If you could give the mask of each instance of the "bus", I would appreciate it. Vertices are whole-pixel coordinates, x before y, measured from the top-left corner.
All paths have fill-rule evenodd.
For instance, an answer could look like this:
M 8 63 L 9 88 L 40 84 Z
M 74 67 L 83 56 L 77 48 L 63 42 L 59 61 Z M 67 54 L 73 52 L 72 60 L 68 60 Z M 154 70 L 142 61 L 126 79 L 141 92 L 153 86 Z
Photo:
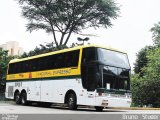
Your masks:
M 105 108 L 110 107 L 130 107 L 131 102 L 130 81 L 130 70 L 131 72 L 129 61 L 126 53 L 109 47 L 105 47 L 94 45 L 88 45 L 56 51 L 26 58 L 12 60 L 9 62 L 6 81 L 6 88 L 5 97 L 8 99 L 12 99 L 18 104 L 26 105 L 32 102 L 37 102 L 43 103 L 46 105 L 50 105 L 54 103 L 62 104 L 67 105 L 70 110 L 77 109 L 78 106 L 93 106 L 97 111 L 101 111 Z

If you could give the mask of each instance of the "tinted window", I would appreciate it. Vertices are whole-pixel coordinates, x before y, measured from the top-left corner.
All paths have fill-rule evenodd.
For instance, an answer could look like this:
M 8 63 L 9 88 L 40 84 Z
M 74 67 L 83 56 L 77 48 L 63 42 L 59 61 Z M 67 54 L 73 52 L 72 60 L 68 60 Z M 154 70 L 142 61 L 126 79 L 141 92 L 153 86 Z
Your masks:
M 96 89 L 97 85 L 97 80 L 96 76 L 98 72 L 99 74 L 98 66 L 95 61 L 94 63 L 93 61 L 97 60 L 97 56 L 96 51 L 98 50 L 94 47 L 88 47 L 90 48 L 85 48 L 83 49 L 82 58 L 81 71 L 82 83 L 83 87 L 89 91 L 94 91 Z
M 108 83 L 110 85 L 110 89 L 122 89 L 129 90 L 130 88 L 130 83 L 129 74 L 129 70 L 120 68 L 113 67 L 107 66 L 106 65 L 103 69 L 103 87 L 106 88 Z
M 96 52 L 96 48 L 92 47 L 88 48 L 84 48 L 83 50 L 82 59 L 82 63 L 86 63 L 97 60 Z
M 99 48 L 98 49 L 99 60 L 101 61 L 106 65 L 108 65 L 118 67 L 130 69 L 130 67 L 128 59 L 127 54 L 122 53 L 118 52 L 105 49 Z
M 76 67 L 78 66 L 79 54 L 79 50 L 74 50 L 76 51 L 71 51 L 63 53 L 57 54 L 52 55 L 39 58 L 28 60 L 20 62 L 15 63 L 11 63 L 9 66 L 8 74 L 13 74 L 18 73 L 29 72 L 45 70 L 54 69 L 70 67 Z

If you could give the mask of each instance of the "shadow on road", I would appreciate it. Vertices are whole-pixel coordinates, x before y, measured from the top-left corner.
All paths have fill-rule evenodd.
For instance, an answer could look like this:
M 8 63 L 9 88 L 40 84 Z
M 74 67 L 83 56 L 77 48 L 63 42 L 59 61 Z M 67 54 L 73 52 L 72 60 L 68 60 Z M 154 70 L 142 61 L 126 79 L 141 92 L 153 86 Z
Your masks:
M 32 104 L 28 106 L 32 107 L 47 108 L 53 109 L 51 108 L 59 110 L 64 110 L 68 111 L 69 110 L 68 107 L 60 104 L 61 105 L 53 104 L 49 107 L 44 106 L 40 106 L 40 105 L 36 103 L 32 103 Z M 75 112 L 78 111 L 83 111 L 86 112 L 84 111 L 89 112 L 99 112 L 95 110 L 94 107 L 82 106 L 80 106 L 76 109 L 78 110 L 74 110 Z M 102 113 L 107 112 L 107 113 L 112 112 L 127 112 L 122 110 L 118 110 L 108 109 L 107 108 L 103 110 Z

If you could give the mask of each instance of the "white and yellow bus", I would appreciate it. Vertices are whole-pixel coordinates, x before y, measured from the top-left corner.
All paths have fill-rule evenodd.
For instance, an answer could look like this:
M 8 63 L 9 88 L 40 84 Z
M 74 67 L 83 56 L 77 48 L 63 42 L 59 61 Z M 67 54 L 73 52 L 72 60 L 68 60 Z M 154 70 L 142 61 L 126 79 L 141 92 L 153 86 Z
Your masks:
M 130 86 L 130 66 L 127 55 L 126 53 L 107 47 L 102 47 L 94 45 L 86 45 L 88 46 L 83 46 L 61 50 L 26 58 L 20 59 L 11 60 L 8 66 L 8 69 L 6 83 L 6 90 L 5 94 L 6 98 L 16 100 L 14 101 L 18 104 L 26 105 L 30 102 L 43 102 L 47 105 L 50 105 L 52 103 L 62 103 L 68 105 L 69 109 L 76 109 L 78 105 L 94 106 L 98 111 L 102 111 L 106 107 L 129 107 L 131 103 Z

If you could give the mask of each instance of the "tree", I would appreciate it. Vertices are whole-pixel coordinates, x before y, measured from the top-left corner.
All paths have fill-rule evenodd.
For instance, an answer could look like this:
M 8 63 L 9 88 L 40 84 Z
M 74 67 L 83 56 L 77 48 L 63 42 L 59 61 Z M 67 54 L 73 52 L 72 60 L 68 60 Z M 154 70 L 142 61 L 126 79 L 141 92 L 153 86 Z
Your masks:
M 134 75 L 134 77 L 132 79 L 132 87 L 133 101 L 135 104 L 144 105 L 152 105 L 154 107 L 160 107 L 160 48 L 156 48 L 152 50 L 147 52 L 147 57 L 148 61 L 147 64 L 142 70 L 144 74 L 143 73 L 143 77 L 142 77 L 138 75 Z
M 152 46 L 146 46 L 143 48 L 138 52 L 136 61 L 134 65 L 134 71 L 136 74 L 140 74 L 140 76 L 143 76 L 142 69 L 144 66 L 145 68 L 148 63 L 147 54 L 147 53 L 152 50 L 158 47 L 160 47 L 160 22 L 156 23 L 158 24 L 154 24 L 154 28 L 153 26 L 150 30 L 152 32 L 152 36 L 154 45 Z
M 143 106 L 142 97 L 143 99 L 142 95 L 143 97 L 142 93 L 144 93 L 143 88 L 142 90 L 143 81 L 142 77 L 139 76 L 139 74 L 135 74 L 131 76 L 131 85 L 132 99 L 132 105 L 135 106 Z
M 153 49 L 155 48 L 152 46 L 146 46 L 140 50 L 136 56 L 137 56 L 136 60 L 134 64 L 134 71 L 136 74 L 140 74 L 140 76 L 143 76 L 143 73 L 142 68 L 146 66 L 148 62 L 147 55 L 147 53 Z
M 61 50 L 61 46 L 66 46 L 72 33 L 79 33 L 84 29 L 86 29 L 92 27 L 97 28 L 102 27 L 106 28 L 112 26 L 111 20 L 117 18 L 119 13 L 119 9 L 114 1 L 115 0 L 18 0 L 20 5 L 22 6 L 22 14 L 24 18 L 28 19 L 27 30 L 31 32 L 34 30 L 44 29 L 47 33 L 52 33 L 56 47 Z M 61 34 L 59 39 L 56 37 L 60 34 L 57 35 L 57 31 Z
M 2 49 L 1 47 L 0 50 L 0 76 L 1 84 L 3 80 L 4 80 L 7 66 L 6 61 L 8 62 L 7 59 L 8 52 L 3 50 Z
M 160 22 L 157 23 L 159 24 L 154 24 L 154 28 L 153 26 L 150 31 L 154 34 L 152 36 L 154 44 L 159 47 L 160 47 Z
M 20 58 L 24 58 L 37 55 L 41 54 L 55 51 L 60 50 L 56 48 L 58 47 L 55 47 L 55 45 L 52 41 L 51 43 L 47 43 L 44 45 L 40 44 L 37 48 L 37 45 L 35 49 L 28 52 L 29 53 L 24 52 L 20 57 Z M 69 48 L 66 46 L 62 46 L 60 47 L 64 49 L 65 48 Z
M 151 32 L 153 33 L 153 40 L 154 44 L 153 46 L 149 46 L 144 48 L 138 53 L 136 62 L 135 67 L 135 73 L 137 74 L 132 75 L 132 79 L 131 83 L 132 87 L 132 99 L 134 104 L 139 106 L 147 105 L 151 105 L 154 107 L 160 107 L 160 21 L 159 23 L 154 25 L 155 26 L 151 28 Z
M 14 57 L 8 56 L 8 51 L 2 50 L 2 48 L 0 48 L 0 92 L 4 91 L 5 82 L 6 78 L 7 69 L 9 61 Z

